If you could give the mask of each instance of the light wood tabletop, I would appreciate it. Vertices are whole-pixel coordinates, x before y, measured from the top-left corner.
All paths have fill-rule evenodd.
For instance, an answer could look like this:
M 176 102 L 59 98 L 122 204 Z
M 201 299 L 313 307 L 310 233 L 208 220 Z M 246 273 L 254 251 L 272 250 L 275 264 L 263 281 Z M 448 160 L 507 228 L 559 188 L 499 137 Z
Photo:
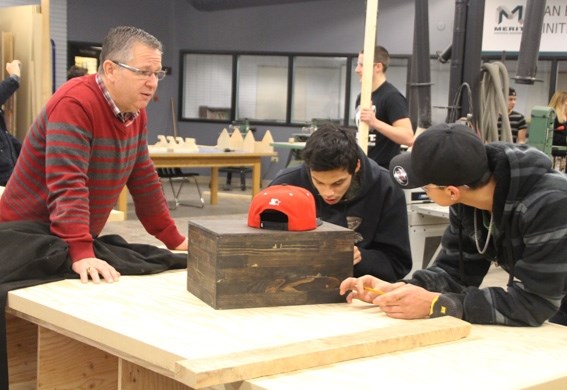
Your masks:
M 67 280 L 16 290 L 9 292 L 7 311 L 16 322 L 9 330 L 12 347 L 11 363 L 26 361 L 25 365 L 12 367 L 22 381 L 36 381 L 47 387 L 83 388 L 93 383 L 134 387 L 143 380 L 161 382 L 166 389 L 175 384 L 200 388 L 352 359 L 459 339 L 467 336 L 471 324 L 449 317 L 436 320 L 403 321 L 386 317 L 377 307 L 362 302 L 223 310 L 215 310 L 187 291 L 185 270 L 145 276 L 123 276 L 118 283 L 81 284 L 79 280 Z M 23 331 L 34 332 L 23 324 L 36 326 L 39 340 L 36 347 L 22 348 L 31 338 Z M 20 356 L 24 351 L 31 351 L 25 360 Z M 30 369 L 27 379 L 21 370 Z

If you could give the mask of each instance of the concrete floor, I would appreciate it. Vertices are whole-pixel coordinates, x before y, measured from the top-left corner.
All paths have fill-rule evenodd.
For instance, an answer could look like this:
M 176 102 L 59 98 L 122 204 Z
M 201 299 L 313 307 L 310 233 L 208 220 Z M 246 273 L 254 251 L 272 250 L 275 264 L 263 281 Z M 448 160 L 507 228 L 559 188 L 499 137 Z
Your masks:
M 191 218 L 210 216 L 241 215 L 245 222 L 251 197 L 251 192 L 249 188 L 245 191 L 241 191 L 238 180 L 234 181 L 236 183 L 231 191 L 219 191 L 219 199 L 218 204 L 214 205 L 209 204 L 208 178 L 201 177 L 199 181 L 206 205 L 202 208 L 180 206 L 170 212 L 181 232 L 187 235 L 188 223 Z M 132 201 L 128 205 L 128 216 L 126 221 L 109 221 L 101 234 L 119 234 L 128 241 L 134 243 L 145 243 L 163 246 L 161 242 L 146 232 L 141 224 L 136 218 Z M 483 282 L 483 286 L 506 286 L 508 274 L 498 267 L 492 267 Z M 184 186 L 180 195 L 181 201 L 194 203 L 198 201 L 197 191 L 194 184 L 190 183 Z M 168 183 L 164 181 L 164 187 L 167 198 L 173 207 L 173 197 Z
M 176 208 L 171 210 L 171 214 L 181 232 L 187 235 L 188 223 L 190 218 L 209 216 L 216 216 L 242 214 L 244 219 L 248 211 L 248 207 L 251 199 L 251 189 L 242 192 L 238 184 L 230 191 L 219 190 L 219 200 L 217 205 L 210 205 L 210 194 L 208 190 L 208 183 L 207 178 L 200 178 L 199 183 L 205 203 L 204 208 L 193 207 L 180 205 Z M 118 234 L 124 237 L 128 242 L 148 243 L 159 245 L 164 245 L 159 241 L 147 233 L 136 217 L 132 201 L 130 199 L 128 205 L 128 215 L 126 221 L 109 221 L 101 234 Z M 182 203 L 199 204 L 197 189 L 191 181 L 190 183 L 185 184 L 180 194 L 180 199 Z M 170 209 L 174 207 L 173 196 L 168 181 L 163 181 L 165 193 L 170 205 Z

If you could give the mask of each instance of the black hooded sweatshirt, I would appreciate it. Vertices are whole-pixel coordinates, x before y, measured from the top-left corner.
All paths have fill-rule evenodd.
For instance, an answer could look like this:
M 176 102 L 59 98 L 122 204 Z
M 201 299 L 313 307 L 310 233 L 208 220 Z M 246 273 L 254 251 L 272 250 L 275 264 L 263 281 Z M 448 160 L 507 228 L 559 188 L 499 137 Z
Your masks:
M 349 228 L 355 231 L 355 244 L 360 250 L 362 260 L 354 266 L 353 273 L 355 277 L 369 274 L 390 282 L 398 280 L 408 274 L 412 267 L 408 225 L 407 208 L 403 190 L 393 183 L 387 171 L 365 155 L 362 150 L 358 150 L 362 168 L 355 175 L 349 190 L 337 204 L 329 205 L 324 201 L 312 183 L 309 170 L 303 163 L 299 166 L 282 170 L 269 185 L 286 184 L 298 186 L 307 189 L 315 196 L 317 212 L 317 216 L 326 222 Z
M 490 167 L 496 182 L 492 212 L 494 223 L 491 240 L 484 255 L 479 253 L 475 239 L 474 217 L 478 219 L 476 240 L 481 249 L 486 244 L 488 230 L 482 219 L 482 211 L 460 204 L 450 207 L 450 225 L 445 232 L 442 239 L 443 248 L 432 266 L 424 270 L 417 270 L 407 282 L 421 286 L 430 291 L 442 292 L 442 298 L 449 300 L 463 319 L 472 323 L 517 326 L 538 326 L 551 317 L 558 311 L 567 289 L 567 177 L 562 173 L 552 169 L 549 157 L 533 147 L 508 144 L 496 142 L 486 146 Z M 496 287 L 479 288 L 493 261 L 510 274 L 507 289 Z

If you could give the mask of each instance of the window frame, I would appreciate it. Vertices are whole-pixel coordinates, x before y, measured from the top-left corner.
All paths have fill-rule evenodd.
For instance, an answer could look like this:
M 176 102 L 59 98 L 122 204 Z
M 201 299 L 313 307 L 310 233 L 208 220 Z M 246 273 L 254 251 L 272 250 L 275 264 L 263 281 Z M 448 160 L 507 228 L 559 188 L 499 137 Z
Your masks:
M 355 65 L 357 58 L 357 54 L 347 53 L 304 53 L 282 52 L 230 51 L 188 50 L 180 50 L 180 65 L 179 99 L 178 108 L 178 121 L 183 122 L 230 123 L 247 119 L 237 117 L 238 97 L 238 63 L 240 57 L 247 56 L 286 57 L 288 61 L 287 88 L 285 115 L 285 121 L 276 121 L 262 120 L 251 118 L 250 122 L 257 125 L 276 126 L 301 127 L 305 125 L 305 121 L 292 121 L 292 109 L 294 70 L 294 59 L 297 57 L 344 58 L 346 65 L 346 75 L 343 88 L 345 92 L 344 111 L 341 118 L 341 125 L 347 126 L 349 122 L 349 106 L 355 103 L 351 101 L 351 75 L 354 71 L 353 63 Z M 188 117 L 184 116 L 184 106 L 186 98 L 185 93 L 186 55 L 218 55 L 231 56 L 232 60 L 232 64 L 230 110 L 230 117 L 226 119 L 212 119 Z
M 286 108 L 285 121 L 270 121 L 251 118 L 250 123 L 255 125 L 272 126 L 301 127 L 306 125 L 305 121 L 292 121 L 293 109 L 294 79 L 295 59 L 308 57 L 331 58 L 344 58 L 346 62 L 346 73 L 344 83 L 344 112 L 340 118 L 342 126 L 353 126 L 354 100 L 357 94 L 354 93 L 356 78 L 354 74 L 354 67 L 358 57 L 358 53 L 326 53 L 292 52 L 237 51 L 184 50 L 180 50 L 180 75 L 178 113 L 178 122 L 231 123 L 246 120 L 237 116 L 238 100 L 238 59 L 242 56 L 265 56 L 286 57 L 288 61 Z M 185 58 L 187 54 L 204 55 L 218 55 L 231 56 L 232 62 L 230 109 L 229 117 L 225 119 L 211 119 L 184 117 L 183 112 L 183 106 L 185 102 L 184 90 Z M 549 92 L 549 97 L 554 93 L 559 61 L 563 66 L 565 57 L 544 54 L 539 56 L 538 61 L 551 61 L 551 66 Z M 393 84 L 404 94 L 409 103 L 410 85 L 409 87 L 411 55 L 391 55 L 391 59 L 406 61 L 407 65 L 406 86 Z M 491 53 L 481 53 L 481 62 L 492 61 L 517 61 L 518 55 L 514 53 L 508 53 L 507 58 Z M 448 100 L 448 90 L 445 97 L 440 100 L 441 106 L 432 106 L 432 110 L 446 109 L 445 105 Z M 446 113 L 432 111 L 432 115 L 438 117 L 446 116 Z M 432 61 L 438 57 L 431 55 L 430 60 Z M 436 100 L 442 95 L 435 95 Z M 432 85 L 433 94 L 436 87 Z

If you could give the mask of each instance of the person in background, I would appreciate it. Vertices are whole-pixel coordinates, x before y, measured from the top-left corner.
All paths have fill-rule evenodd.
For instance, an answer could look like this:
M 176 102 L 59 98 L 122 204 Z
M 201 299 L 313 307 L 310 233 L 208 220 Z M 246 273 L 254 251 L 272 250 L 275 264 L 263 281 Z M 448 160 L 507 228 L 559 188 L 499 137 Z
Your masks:
M 96 249 L 93 243 L 101 232 L 125 185 L 134 201 L 137 216 L 145 229 L 171 249 L 188 250 L 187 238 L 180 233 L 170 214 L 160 181 L 149 155 L 147 144 L 147 123 L 146 108 L 165 73 L 162 69 L 162 44 L 153 36 L 138 28 L 127 26 L 111 28 L 103 43 L 98 73 L 69 80 L 55 92 L 30 128 L 12 176 L 0 200 L 0 219 L 2 223 L 35 221 L 49 225 L 50 233 L 66 242 L 72 270 L 79 275 L 82 282 L 87 282 L 90 278 L 97 284 L 101 276 L 108 282 L 118 281 L 120 273 L 104 259 L 95 255 Z
M 563 146 L 567 146 L 567 134 L 566 130 L 567 122 L 567 91 L 556 91 L 549 102 L 548 106 L 555 110 L 556 117 L 554 122 L 554 126 L 553 145 Z
M 526 143 L 527 133 L 527 124 L 524 115 L 514 110 L 517 100 L 517 94 L 515 89 L 510 87 L 508 95 L 508 116 L 511 130 L 512 134 L 512 139 L 514 143 L 522 144 Z M 502 115 L 498 119 L 498 128 L 499 132 L 501 131 L 502 121 Z
M 69 80 L 73 78 L 83 76 L 88 74 L 88 69 L 86 68 L 75 65 L 73 65 L 68 69 L 67 76 L 67 80 Z
M 450 315 L 475 324 L 495 324 L 511 326 L 539 326 L 547 319 L 567 326 L 567 234 L 567 181 L 563 173 L 553 170 L 548 156 L 533 147 L 498 142 L 485 145 L 469 127 L 459 124 L 442 124 L 433 126 L 417 137 L 411 152 L 396 157 L 391 162 L 390 173 L 394 181 L 403 188 L 422 187 L 432 201 L 442 206 L 450 206 L 450 224 L 442 236 L 442 249 L 432 265 L 425 269 L 415 271 L 408 280 L 389 283 L 370 276 L 346 279 L 341 283 L 340 294 L 347 294 L 347 302 L 355 298 L 376 304 L 391 318 L 414 319 Z M 506 288 L 496 286 L 479 288 L 493 262 L 510 274 Z M 366 291 L 364 286 L 380 290 L 383 294 Z
M 401 145 L 411 147 L 414 139 L 414 134 L 409 116 L 408 106 L 405 98 L 392 84 L 387 81 L 386 74 L 390 59 L 388 51 L 383 46 L 376 46 L 374 53 L 371 100 L 373 107 L 360 109 L 360 93 L 356 100 L 356 124 L 359 120 L 367 124 L 369 128 L 368 156 L 384 168 L 388 169 L 390 160 L 401 152 Z M 364 54 L 362 50 L 358 56 L 358 60 L 355 71 L 362 82 Z
M 317 217 L 326 222 L 349 228 L 355 231 L 354 264 L 354 275 L 359 276 L 370 274 L 389 281 L 394 281 L 406 276 L 412 267 L 408 228 L 407 209 L 404 192 L 392 183 L 386 170 L 367 157 L 357 143 L 354 132 L 328 123 L 319 127 L 309 138 L 302 152 L 303 162 L 300 166 L 292 167 L 279 172 L 270 185 L 287 184 L 305 188 L 313 194 L 316 201 Z
M 20 141 L 9 132 L 5 119 L 3 109 L 0 107 L 0 186 L 5 186 L 13 171 L 22 146 Z M 5 68 L 9 76 L 0 83 L 0 106 L 4 105 L 12 95 L 16 92 L 20 85 L 21 69 L 21 63 L 18 59 L 7 63 Z

